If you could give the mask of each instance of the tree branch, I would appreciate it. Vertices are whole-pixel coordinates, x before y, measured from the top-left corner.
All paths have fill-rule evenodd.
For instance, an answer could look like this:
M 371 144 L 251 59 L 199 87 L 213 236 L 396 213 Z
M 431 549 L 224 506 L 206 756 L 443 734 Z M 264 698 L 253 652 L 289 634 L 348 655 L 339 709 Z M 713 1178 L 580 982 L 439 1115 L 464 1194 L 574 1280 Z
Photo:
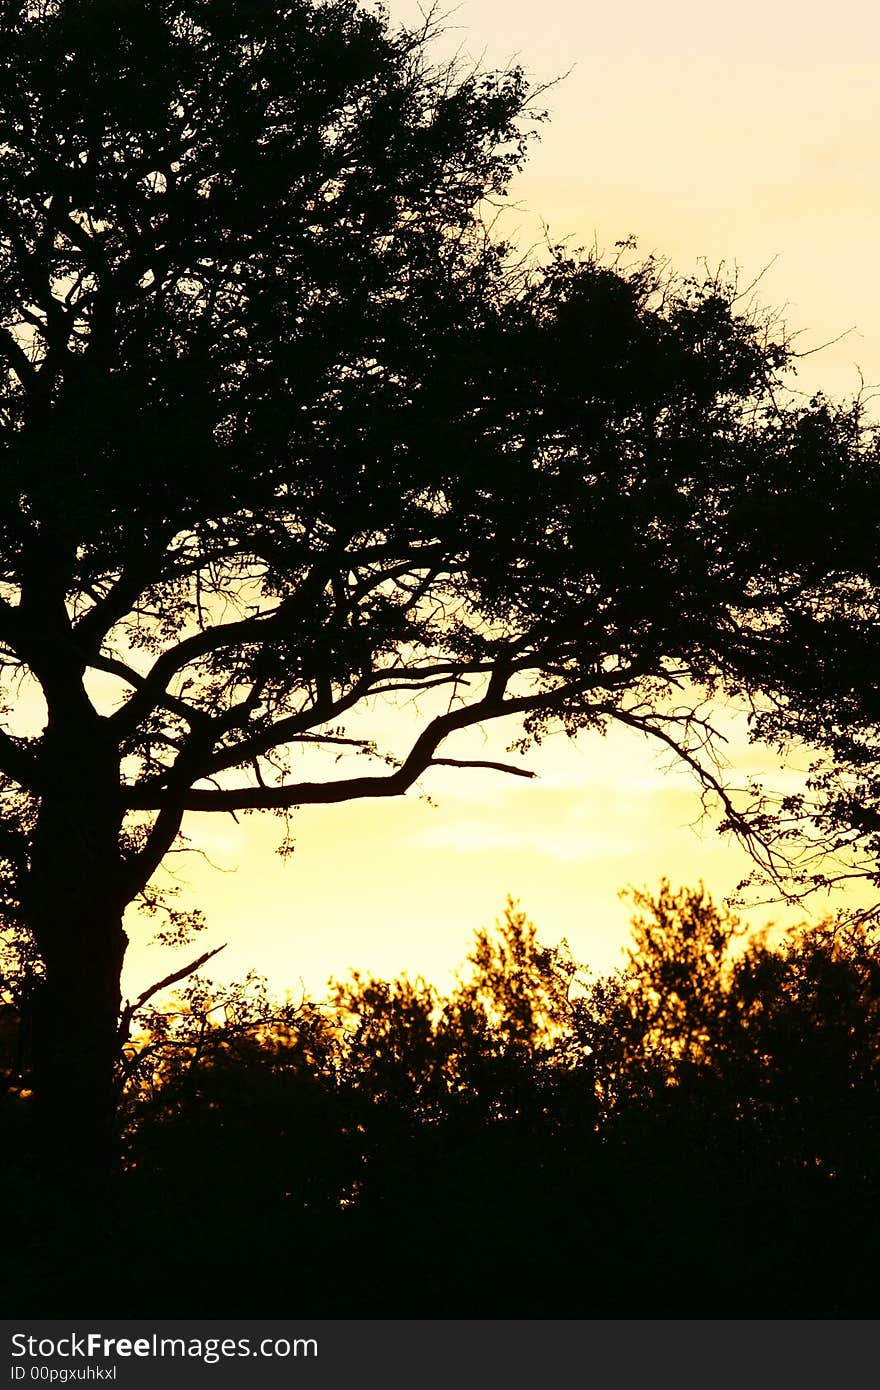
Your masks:
M 39 771 L 37 759 L 33 756 L 16 740 L 4 731 L 0 729 L 0 771 L 8 776 L 26 790 L 32 792 L 37 792 L 39 788 Z
M 161 990 L 189 976 L 226 947 L 226 943 L 207 951 L 195 960 L 152 985 L 140 995 L 134 1003 L 127 1003 L 121 1011 L 117 1037 L 120 1045 L 127 1041 L 132 1020 L 137 1011 Z
M 256 809 L 282 809 L 308 804 L 331 804 L 354 799 L 395 796 L 404 793 L 435 760 L 433 755 L 440 743 L 454 731 L 485 721 L 548 707 L 590 688 L 586 683 L 573 684 L 528 696 L 504 699 L 502 695 L 511 671 L 508 664 L 504 670 L 495 669 L 484 698 L 472 705 L 445 713 L 432 720 L 416 741 L 400 767 L 392 774 L 345 779 L 323 783 L 306 782 L 268 788 L 190 789 L 174 796 L 173 801 L 185 811 L 225 812 Z M 134 786 L 123 793 L 126 806 L 131 809 L 155 810 L 171 803 L 172 793 L 150 793 Z
M 89 663 L 92 668 L 115 676 L 129 684 L 135 691 L 141 689 L 146 678 L 125 663 L 118 659 L 102 655 L 96 655 L 90 659 Z M 203 726 L 211 718 L 181 699 L 171 695 L 166 691 L 157 703 L 158 707 L 164 708 L 178 715 L 193 728 Z
M 445 758 L 432 758 L 428 767 L 436 767 L 441 766 L 463 768 L 489 769 L 526 779 L 535 779 L 538 774 L 534 771 L 498 761 Z
M 30 389 L 37 383 L 39 376 L 38 370 L 9 330 L 3 327 L 0 331 L 0 353 L 5 357 L 20 383 L 26 389 Z
M 712 772 L 681 742 L 675 738 L 654 719 L 648 717 L 642 718 L 620 709 L 609 708 L 608 714 L 619 722 L 663 743 L 695 773 L 704 791 L 716 795 L 723 806 L 728 825 L 753 859 L 772 881 L 780 884 L 783 859 L 774 849 L 767 837 L 749 820 L 748 816 L 736 807 L 729 792 L 718 775 Z

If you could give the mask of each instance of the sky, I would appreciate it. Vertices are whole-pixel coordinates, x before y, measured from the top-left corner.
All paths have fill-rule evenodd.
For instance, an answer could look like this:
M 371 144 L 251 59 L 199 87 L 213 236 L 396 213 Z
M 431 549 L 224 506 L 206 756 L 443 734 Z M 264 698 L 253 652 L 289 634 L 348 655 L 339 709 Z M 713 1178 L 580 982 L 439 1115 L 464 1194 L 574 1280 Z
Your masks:
M 436 51 L 493 68 L 520 62 L 538 84 L 556 81 L 541 98 L 551 117 L 511 193 L 506 232 L 527 247 L 543 237 L 607 249 L 632 234 L 642 254 L 657 253 L 684 275 L 704 265 L 736 268 L 744 287 L 760 276 L 755 293 L 797 336 L 799 389 L 843 396 L 880 383 L 880 281 L 875 266 L 880 191 L 874 165 L 880 142 L 880 89 L 875 81 L 880 11 L 852 0 L 821 7 L 784 0 L 741 0 L 736 8 L 679 0 L 598 6 L 578 0 L 464 0 L 448 17 Z M 283 828 L 274 818 L 191 817 L 186 828 L 199 852 L 172 860 L 184 903 L 203 906 L 210 926 L 191 953 L 228 942 L 210 970 L 216 978 L 239 978 L 255 967 L 276 990 L 322 994 L 326 980 L 353 967 L 385 977 L 405 971 L 445 983 L 468 949 L 473 932 L 501 915 L 508 893 L 520 901 L 548 945 L 566 937 L 575 955 L 602 971 L 618 964 L 631 909 L 617 894 L 629 884 L 655 889 L 664 873 L 676 884 L 704 883 L 718 899 L 730 892 L 750 868 L 743 852 L 718 836 L 689 775 L 635 735 L 621 731 L 608 737 L 552 738 L 528 758 L 532 782 L 488 772 L 436 770 L 403 799 L 303 809 L 294 823 L 295 853 L 283 861 L 276 852 Z M 152 929 L 133 920 L 125 987 L 130 996 L 184 961 L 144 945 Z M 779 785 L 792 778 L 768 753 L 746 746 L 733 711 L 726 711 L 732 777 L 764 772 Z M 516 730 L 486 728 L 463 735 L 456 753 L 500 757 Z M 399 740 L 419 727 L 412 710 L 377 710 L 376 728 Z M 391 19 L 413 24 L 420 12 L 409 0 L 393 0 Z M 777 906 L 751 912 L 755 924 L 792 919 Z M 794 769 L 805 766 L 805 754 L 792 749 Z

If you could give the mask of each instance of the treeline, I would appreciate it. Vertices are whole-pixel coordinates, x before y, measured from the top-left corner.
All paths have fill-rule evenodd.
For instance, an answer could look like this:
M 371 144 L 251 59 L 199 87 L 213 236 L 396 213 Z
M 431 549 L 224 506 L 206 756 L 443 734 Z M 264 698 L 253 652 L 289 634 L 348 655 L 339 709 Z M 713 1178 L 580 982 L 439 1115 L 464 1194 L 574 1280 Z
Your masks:
M 665 882 L 655 898 L 637 894 L 629 963 L 611 975 L 594 979 L 561 948 L 547 949 L 513 903 L 493 932 L 480 932 L 456 986 L 444 994 L 425 982 L 351 977 L 327 1003 L 274 1004 L 257 979 L 222 990 L 196 978 L 172 1007 L 146 1014 L 121 1066 L 124 1168 L 93 1192 L 51 1190 L 23 1156 L 25 1100 L 10 1083 L 5 1110 L 6 1263 L 4 1301 L 10 1315 L 489 1317 L 873 1317 L 880 1222 L 880 945 L 869 923 L 749 936 L 701 890 L 674 892 Z M 6 1018 L 9 1083 L 16 1030 Z

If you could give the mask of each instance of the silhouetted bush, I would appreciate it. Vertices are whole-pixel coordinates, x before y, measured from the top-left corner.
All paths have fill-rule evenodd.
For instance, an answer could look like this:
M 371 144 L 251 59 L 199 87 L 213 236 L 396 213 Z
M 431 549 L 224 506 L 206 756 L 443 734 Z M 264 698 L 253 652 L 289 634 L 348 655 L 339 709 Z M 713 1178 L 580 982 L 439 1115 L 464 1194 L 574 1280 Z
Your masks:
M 479 932 L 463 974 L 445 995 L 424 981 L 349 978 L 325 1005 L 274 1003 L 255 979 L 224 990 L 195 978 L 166 1011 L 148 1013 L 125 1061 L 126 1167 L 95 1190 L 47 1193 L 39 1173 L 22 1160 L 21 1093 L 10 1089 L 3 1110 L 6 1190 L 16 1193 L 3 1302 L 11 1314 L 245 1315 L 537 1317 L 646 1316 L 872 1316 L 873 1262 L 878 1230 L 880 955 L 871 927 L 799 929 L 774 942 L 746 933 L 701 890 L 674 892 L 664 882 L 656 898 L 639 895 L 630 960 L 612 975 L 594 979 L 562 949 L 545 948 L 513 903 L 493 933 Z M 0 1018 L 7 1055 L 15 1052 L 10 1013 Z

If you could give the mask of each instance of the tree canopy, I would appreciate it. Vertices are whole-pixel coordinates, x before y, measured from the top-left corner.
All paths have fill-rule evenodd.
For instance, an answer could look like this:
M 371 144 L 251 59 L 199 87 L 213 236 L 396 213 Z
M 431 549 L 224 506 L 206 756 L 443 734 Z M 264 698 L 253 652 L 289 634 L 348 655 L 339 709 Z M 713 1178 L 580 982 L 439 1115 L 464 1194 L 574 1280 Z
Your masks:
M 79 1094 L 105 1076 L 118 1013 L 123 907 L 146 891 L 189 811 L 274 810 L 405 792 L 430 766 L 459 762 L 440 745 L 465 726 L 514 713 L 533 737 L 554 720 L 571 732 L 616 720 L 656 736 L 684 755 L 706 787 L 718 786 L 693 690 L 803 691 L 803 641 L 826 633 L 828 586 L 853 573 L 851 497 L 870 501 L 873 476 L 857 415 L 820 401 L 785 407 L 779 389 L 791 348 L 743 307 L 733 283 L 673 279 L 660 264 L 550 250 L 530 266 L 493 229 L 494 210 L 521 164 L 537 117 L 522 71 L 476 72 L 433 64 L 429 31 L 395 30 L 383 13 L 347 0 L 153 0 L 120 7 L 110 0 L 29 0 L 4 11 L 0 57 L 0 344 L 6 365 L 0 404 L 0 631 L 8 724 L 0 737 L 7 920 L 34 938 L 45 969 L 46 1070 Z M 376 696 L 427 691 L 444 696 L 408 750 L 393 753 L 346 729 L 345 719 Z M 302 778 L 293 755 L 300 750 L 364 755 L 357 774 Z M 46 726 L 25 733 L 15 721 L 22 677 L 42 693 Z M 751 833 L 731 802 L 729 822 Z

